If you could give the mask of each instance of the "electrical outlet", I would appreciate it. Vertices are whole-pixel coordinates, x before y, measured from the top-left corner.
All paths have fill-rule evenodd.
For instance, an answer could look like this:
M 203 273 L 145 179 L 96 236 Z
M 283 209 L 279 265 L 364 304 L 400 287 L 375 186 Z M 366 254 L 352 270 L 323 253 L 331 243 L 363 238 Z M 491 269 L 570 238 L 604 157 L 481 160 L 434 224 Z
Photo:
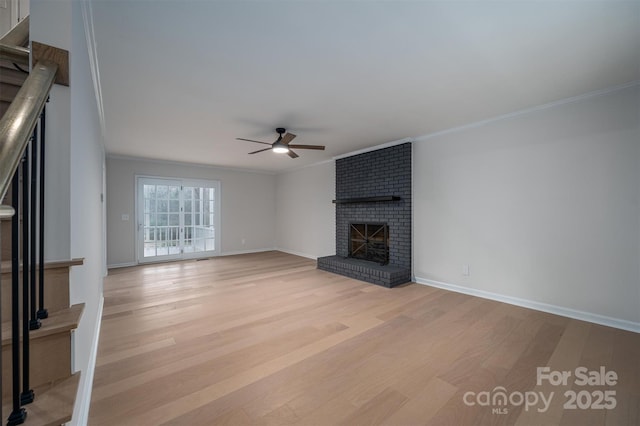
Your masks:
M 245 245 L 246 241 L 246 239 L 244 238 L 241 239 L 241 244 L 244 245 Z
M 469 265 L 463 265 L 462 270 L 462 274 L 465 276 L 469 276 L 470 274 L 470 269 Z
M 121 216 L 121 220 L 124 221 L 128 221 L 129 219 L 129 215 L 127 214 L 122 214 Z

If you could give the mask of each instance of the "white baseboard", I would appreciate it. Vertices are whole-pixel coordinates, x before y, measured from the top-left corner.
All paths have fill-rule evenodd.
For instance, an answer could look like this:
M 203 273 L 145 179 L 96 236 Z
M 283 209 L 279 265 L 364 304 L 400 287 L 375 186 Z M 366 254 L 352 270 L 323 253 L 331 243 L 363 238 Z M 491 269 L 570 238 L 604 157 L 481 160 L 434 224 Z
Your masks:
M 293 255 L 307 258 L 313 260 L 317 260 L 318 256 L 316 256 L 309 254 L 281 248 L 276 248 L 275 250 L 285 253 Z
M 261 249 L 255 249 L 243 250 L 224 252 L 221 253 L 217 256 L 228 256 L 246 254 L 258 253 L 262 252 L 273 251 L 277 250 L 274 248 L 263 248 Z
M 83 387 L 79 389 L 72 419 L 69 425 L 73 425 L 84 426 L 88 424 L 88 418 L 91 399 L 92 388 L 97 356 L 98 347 L 104 303 L 104 297 L 101 295 L 97 312 L 97 318 L 88 366 L 86 372 L 83 372 L 84 380 L 82 381 Z
M 416 277 L 414 282 L 421 284 L 455 292 L 461 293 L 497 301 L 570 318 L 616 328 L 633 332 L 640 333 L 640 323 L 625 320 L 573 309 L 509 296 L 437 281 Z
M 154 263 L 160 263 L 177 261 L 184 260 L 191 260 L 198 259 L 195 257 L 187 259 L 181 259 L 161 260 L 154 262 L 147 262 L 141 263 L 131 262 L 107 265 L 107 269 L 113 269 L 129 267 L 141 265 L 146 265 Z M 236 255 L 256 253 L 279 250 L 275 248 L 263 248 L 261 249 L 254 249 L 242 250 L 223 252 L 216 254 L 210 257 L 225 256 L 229 256 Z M 204 257 L 205 260 L 207 257 Z
M 123 268 L 128 267 L 137 266 L 137 263 L 133 262 L 126 262 L 128 263 L 113 264 L 107 265 L 107 269 L 112 269 Z

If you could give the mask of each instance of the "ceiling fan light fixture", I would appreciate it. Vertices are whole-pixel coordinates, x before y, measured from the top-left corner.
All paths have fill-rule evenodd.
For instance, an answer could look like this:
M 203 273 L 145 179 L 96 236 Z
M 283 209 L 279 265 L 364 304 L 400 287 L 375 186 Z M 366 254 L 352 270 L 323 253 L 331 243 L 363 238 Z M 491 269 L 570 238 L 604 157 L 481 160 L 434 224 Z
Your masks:
M 280 143 L 276 143 L 275 145 L 274 143 L 272 150 L 276 153 L 285 153 L 289 152 L 289 148 L 285 145 Z
M 291 141 L 297 136 L 292 133 L 287 133 L 285 128 L 277 128 L 276 131 L 280 137 L 273 143 L 266 142 L 242 138 L 235 138 L 238 140 L 246 141 L 265 145 L 269 145 L 269 147 L 248 153 L 251 155 L 271 150 L 272 151 L 279 154 L 287 154 L 290 158 L 294 159 L 299 157 L 292 149 L 325 150 L 325 145 L 302 145 L 298 144 L 290 145 Z

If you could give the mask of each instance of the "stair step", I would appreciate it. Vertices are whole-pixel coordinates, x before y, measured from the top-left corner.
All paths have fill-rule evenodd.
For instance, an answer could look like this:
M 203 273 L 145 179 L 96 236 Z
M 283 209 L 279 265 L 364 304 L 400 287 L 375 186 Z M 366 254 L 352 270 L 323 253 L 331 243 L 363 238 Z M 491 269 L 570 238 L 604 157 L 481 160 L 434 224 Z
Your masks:
M 77 372 L 69 377 L 34 389 L 35 399 L 33 403 L 29 404 L 24 407 L 27 413 L 27 417 L 24 426 L 59 426 L 71 420 L 72 415 L 81 373 Z M 11 404 L 9 403 L 3 407 L 3 412 L 7 417 L 11 410 Z
M 12 68 L 4 67 L 0 67 L 0 82 L 4 83 L 19 86 L 23 86 L 24 82 L 28 76 L 28 74 L 18 70 L 13 67 Z
M 67 377 L 72 372 L 71 359 L 71 331 L 77 328 L 81 316 L 84 308 L 84 304 L 79 304 L 49 314 L 49 318 L 42 320 L 42 328 L 29 332 L 30 344 L 30 385 L 36 387 Z M 2 326 L 2 354 L 3 358 L 2 373 L 3 380 L 2 387 L 3 399 L 11 396 L 12 363 L 11 326 L 10 322 L 4 322 Z M 20 343 L 20 351 L 22 354 L 22 343 Z
M 0 260 L 10 260 L 11 256 L 11 231 L 12 225 L 11 218 L 2 218 L 0 221 L 0 237 L 2 237 L 2 241 L 0 243 Z
M 51 312 L 60 310 L 69 306 L 69 267 L 83 264 L 84 259 L 78 258 L 65 261 L 53 261 L 45 262 L 44 273 L 44 287 L 45 307 Z M 1 278 L 2 309 L 1 320 L 4 322 L 11 319 L 11 263 L 10 261 L 2 261 L 0 266 Z M 39 286 L 36 286 L 36 295 L 39 291 Z
M 11 103 L 0 101 L 0 119 L 5 114 Z M 5 204 L 9 204 L 7 203 L 2 203 Z
M 70 260 L 52 261 L 45 261 L 45 270 L 49 269 L 82 265 L 84 261 L 84 258 L 75 258 Z M 3 260 L 0 263 L 0 273 L 6 273 L 11 272 L 11 260 Z M 22 264 L 20 264 L 20 270 L 22 270 Z
M 70 331 L 77 328 L 84 310 L 85 304 L 83 303 L 72 305 L 72 306 L 66 309 L 50 313 L 48 318 L 42 321 L 42 325 L 39 329 L 31 331 L 30 338 L 35 339 L 66 331 Z
M 16 96 L 20 88 L 21 87 L 8 83 L 4 83 L 0 81 L 0 101 L 7 102 L 11 103 Z
M 71 331 L 77 328 L 84 309 L 85 303 L 81 303 L 49 314 L 48 318 L 42 321 L 42 325 L 39 329 L 31 331 L 29 335 L 30 341 L 59 333 Z M 4 322 L 2 325 L 2 347 L 11 343 L 11 322 Z

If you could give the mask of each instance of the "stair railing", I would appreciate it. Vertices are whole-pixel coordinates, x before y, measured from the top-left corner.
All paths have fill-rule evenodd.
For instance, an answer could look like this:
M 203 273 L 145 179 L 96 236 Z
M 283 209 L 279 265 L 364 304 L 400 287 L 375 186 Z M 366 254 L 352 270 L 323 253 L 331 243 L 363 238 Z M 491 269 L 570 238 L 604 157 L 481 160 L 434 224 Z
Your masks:
M 43 295 L 44 203 L 44 108 L 58 71 L 58 64 L 53 61 L 42 59 L 37 62 L 0 121 L 0 200 L 2 200 L 11 186 L 13 206 L 0 206 L 0 216 L 12 217 L 12 369 L 13 376 L 12 391 L 12 411 L 7 420 L 9 426 L 25 423 L 27 412 L 22 406 L 33 401 L 34 395 L 29 385 L 29 330 L 36 327 L 40 318 L 46 318 Z M 28 20 L 25 20 L 0 40 L 0 59 L 11 61 L 16 67 L 29 66 L 29 50 L 22 47 L 28 38 Z M 20 373 L 20 343 L 19 288 L 20 248 L 22 248 L 22 332 L 22 375 Z M 40 310 L 36 311 L 35 296 L 35 258 L 40 260 L 39 305 Z M 22 170 L 22 206 L 20 206 L 19 174 Z M 22 215 L 22 233 L 20 233 L 19 215 Z M 39 234 L 39 245 L 35 246 L 37 230 Z M 20 376 L 22 376 L 22 394 L 20 392 Z M 37 207 L 38 191 L 40 203 Z M 39 226 L 36 216 L 39 212 Z

